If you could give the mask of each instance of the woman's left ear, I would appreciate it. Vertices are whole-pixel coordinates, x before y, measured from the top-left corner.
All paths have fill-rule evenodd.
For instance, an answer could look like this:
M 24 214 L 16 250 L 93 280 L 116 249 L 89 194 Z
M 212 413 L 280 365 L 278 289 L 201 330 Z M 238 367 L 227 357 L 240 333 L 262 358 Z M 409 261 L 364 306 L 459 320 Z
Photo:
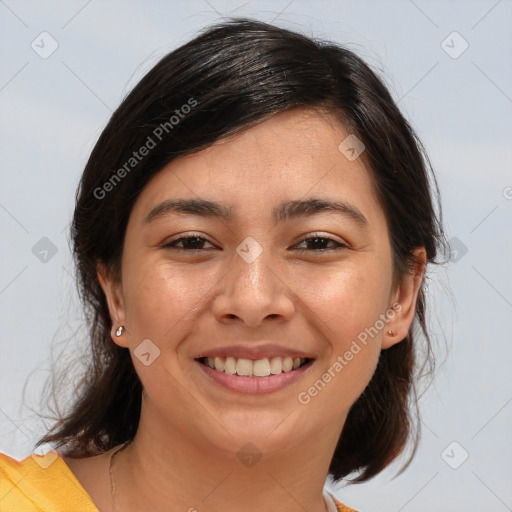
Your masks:
M 396 314 L 388 321 L 384 329 L 381 345 L 381 349 L 386 349 L 403 340 L 407 335 L 412 324 L 415 314 L 418 295 L 422 285 L 427 259 L 426 251 L 424 247 L 417 247 L 413 252 L 415 263 L 414 269 L 403 277 L 398 289 L 393 294 L 390 307 Z

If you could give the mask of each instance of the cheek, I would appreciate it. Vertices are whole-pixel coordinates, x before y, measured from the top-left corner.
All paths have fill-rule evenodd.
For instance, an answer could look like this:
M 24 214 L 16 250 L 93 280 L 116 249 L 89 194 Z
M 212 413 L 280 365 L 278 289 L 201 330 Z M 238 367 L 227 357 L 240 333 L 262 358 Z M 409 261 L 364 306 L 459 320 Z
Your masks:
M 322 346 L 325 353 L 320 362 L 321 364 L 317 373 L 299 398 L 300 403 L 314 403 L 313 408 L 328 408 L 335 414 L 348 409 L 363 391 L 373 375 L 379 358 L 382 333 L 382 321 L 379 317 L 385 312 L 387 295 L 387 274 L 376 265 L 355 265 L 351 266 L 347 263 L 340 272 L 330 272 L 322 276 L 309 276 L 309 286 L 303 289 L 302 298 L 306 307 L 314 312 L 315 318 L 311 320 L 323 335 L 318 346 Z M 327 342 L 331 347 L 326 347 Z
M 180 366 L 179 347 L 183 342 L 186 347 L 187 341 L 197 328 L 198 312 L 204 305 L 214 280 L 221 278 L 203 271 L 194 270 L 188 265 L 171 265 L 165 261 L 140 258 L 131 260 L 139 264 L 126 264 L 124 280 L 126 321 L 129 328 L 129 346 L 134 366 L 148 397 L 154 402 L 161 402 L 161 410 L 178 412 L 186 409 L 188 396 L 182 397 L 182 387 L 175 378 L 183 372 Z M 147 353 L 151 355 L 146 361 L 137 354 Z M 141 341 L 150 339 L 153 344 L 142 345 Z
M 370 259 L 363 265 L 363 257 L 357 262 L 346 262 L 337 270 L 328 271 L 319 268 L 317 272 L 309 272 L 301 276 L 300 292 L 297 294 L 306 308 L 312 311 L 317 319 L 316 324 L 325 327 L 322 331 L 331 343 L 334 351 L 342 351 L 349 340 L 356 337 L 361 332 L 375 324 L 380 314 L 384 313 L 387 303 L 388 283 L 390 276 Z
M 206 299 L 211 285 L 210 279 L 202 272 L 193 271 L 189 266 L 170 266 L 166 261 L 152 261 L 148 258 L 138 258 L 139 265 L 127 265 L 125 282 L 124 286 L 126 301 L 126 319 L 135 338 L 147 338 L 154 339 L 157 344 L 165 342 L 167 346 L 171 340 L 178 340 L 181 332 L 190 327 L 190 323 L 194 318 L 194 314 Z

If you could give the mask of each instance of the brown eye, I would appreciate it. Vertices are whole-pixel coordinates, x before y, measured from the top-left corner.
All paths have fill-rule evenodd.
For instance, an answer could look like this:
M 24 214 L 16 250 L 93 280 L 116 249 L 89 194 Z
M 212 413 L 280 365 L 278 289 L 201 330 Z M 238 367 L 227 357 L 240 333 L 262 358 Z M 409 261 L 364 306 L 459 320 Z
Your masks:
M 315 251 L 320 252 L 328 250 L 337 250 L 348 246 L 333 239 L 326 237 L 311 237 L 303 240 L 298 245 L 306 243 L 306 250 L 311 250 Z M 330 243 L 336 245 L 333 247 L 327 247 L 325 246 Z
M 203 250 L 205 249 L 201 246 L 205 243 L 212 245 L 209 241 L 204 238 L 193 235 L 195 236 L 182 237 L 172 241 L 164 245 L 165 248 L 171 248 L 175 249 L 188 251 L 195 250 Z M 181 246 L 178 245 L 181 244 Z

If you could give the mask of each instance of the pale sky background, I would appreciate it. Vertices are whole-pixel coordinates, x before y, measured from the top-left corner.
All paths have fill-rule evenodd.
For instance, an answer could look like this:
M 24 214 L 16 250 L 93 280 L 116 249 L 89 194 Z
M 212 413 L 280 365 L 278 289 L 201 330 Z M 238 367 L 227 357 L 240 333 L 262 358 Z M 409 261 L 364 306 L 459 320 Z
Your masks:
M 243 1 L 190 0 L 173 2 L 155 1 L 26 1 L 0 0 L 0 112 L 0 224 L 1 228 L 0 297 L 0 450 L 18 458 L 28 455 L 43 428 L 26 406 L 22 406 L 22 390 L 30 374 L 25 403 L 38 409 L 38 388 L 49 370 L 52 343 L 73 355 L 72 343 L 85 334 L 77 308 L 67 230 L 73 208 L 75 188 L 88 155 L 111 114 L 124 96 L 161 56 L 192 38 L 198 30 L 228 15 L 248 16 L 346 44 L 383 75 L 398 103 L 427 147 L 440 184 L 447 234 L 453 246 L 467 249 L 460 259 L 430 273 L 429 297 L 433 305 L 431 317 L 436 347 L 451 347 L 434 383 L 421 400 L 424 433 L 415 460 L 403 474 L 393 480 L 397 464 L 366 484 L 330 487 L 341 500 L 363 512 L 455 512 L 485 510 L 512 511 L 512 383 L 510 378 L 512 301 L 512 29 L 512 1 L 307 1 L 303 0 Z M 45 262 L 38 260 L 32 249 L 46 236 L 58 251 Z M 54 53 L 43 59 L 30 45 L 46 37 L 45 49 L 58 44 Z

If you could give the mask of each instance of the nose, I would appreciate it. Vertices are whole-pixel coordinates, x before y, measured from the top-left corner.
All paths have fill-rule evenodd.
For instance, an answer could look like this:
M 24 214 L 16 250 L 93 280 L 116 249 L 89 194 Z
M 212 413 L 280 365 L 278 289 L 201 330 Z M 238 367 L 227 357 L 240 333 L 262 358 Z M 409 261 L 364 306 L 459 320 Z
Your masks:
M 264 320 L 284 321 L 289 320 L 295 312 L 294 299 L 294 294 L 285 281 L 283 273 L 279 265 L 268 256 L 268 251 L 264 250 L 260 256 L 250 263 L 247 262 L 237 254 L 233 265 L 228 273 L 219 284 L 221 288 L 215 296 L 212 306 L 212 313 L 219 322 L 226 323 L 240 322 L 249 327 L 258 327 Z

